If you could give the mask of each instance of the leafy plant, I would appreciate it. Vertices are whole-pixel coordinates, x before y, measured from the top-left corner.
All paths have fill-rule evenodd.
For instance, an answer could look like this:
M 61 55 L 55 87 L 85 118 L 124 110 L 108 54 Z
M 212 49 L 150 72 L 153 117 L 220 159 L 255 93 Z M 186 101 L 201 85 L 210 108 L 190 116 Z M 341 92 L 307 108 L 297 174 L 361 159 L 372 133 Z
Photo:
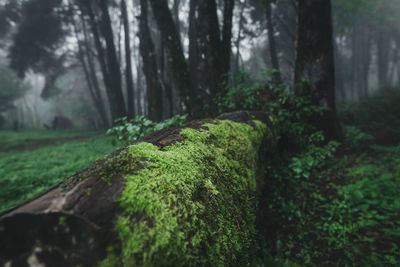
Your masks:
M 400 88 L 396 87 L 391 88 L 383 88 L 375 91 L 374 93 L 367 97 L 360 99 L 358 103 L 351 102 L 343 103 L 338 107 L 339 115 L 342 121 L 347 125 L 354 125 L 364 130 L 370 130 L 387 131 L 394 134 L 398 134 L 400 131 L 400 107 L 398 104 L 400 100 Z
M 153 132 L 156 131 L 173 126 L 183 126 L 186 119 L 188 115 L 177 115 L 173 117 L 161 122 L 154 122 L 148 119 L 143 116 L 138 116 L 134 118 L 129 120 L 125 117 L 120 118 L 115 121 L 116 126 L 109 129 L 106 133 L 108 135 L 117 137 L 118 140 L 125 143 L 132 142 Z
M 358 150 L 365 148 L 369 143 L 375 139 L 374 137 L 368 134 L 361 131 L 358 127 L 354 126 L 349 126 L 345 127 L 345 135 L 346 143 L 350 148 Z

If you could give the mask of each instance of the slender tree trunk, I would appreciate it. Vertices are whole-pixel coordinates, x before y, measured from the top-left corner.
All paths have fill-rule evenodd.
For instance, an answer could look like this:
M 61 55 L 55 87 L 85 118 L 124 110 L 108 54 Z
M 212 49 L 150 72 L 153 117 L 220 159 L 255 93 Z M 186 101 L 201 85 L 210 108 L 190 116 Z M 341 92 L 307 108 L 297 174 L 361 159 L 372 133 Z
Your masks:
M 130 37 L 130 33 L 129 20 L 127 12 L 127 8 L 125 0 L 121 0 L 121 12 L 124 26 L 125 40 L 125 54 L 126 68 L 126 72 L 125 79 L 126 77 L 127 95 L 128 117 L 132 118 L 133 116 L 134 118 L 134 109 L 135 111 L 134 102 L 134 90 L 132 70 L 131 56 Z
M 147 87 L 147 92 L 148 114 L 150 119 L 156 121 L 162 120 L 162 88 L 160 82 L 160 77 L 159 73 L 156 59 L 155 54 L 155 48 L 153 42 L 151 38 L 150 30 L 148 26 L 148 11 L 147 0 L 140 0 L 141 7 L 140 24 L 139 32 L 140 38 L 140 48 L 141 54 L 143 61 L 143 71 L 145 75 L 146 79 Z
M 208 104 L 211 108 L 211 113 L 216 113 L 216 107 L 212 100 L 218 93 L 223 91 L 228 81 L 228 76 L 230 68 L 232 29 L 232 21 L 234 4 L 234 0 L 224 0 L 224 10 L 222 36 L 220 31 L 217 13 L 217 6 L 215 0 L 196 1 L 192 0 L 190 3 L 190 29 L 189 33 L 190 41 L 190 54 L 191 72 L 196 71 L 191 75 L 195 79 L 195 83 L 197 90 L 197 95 L 199 102 L 204 101 L 201 105 Z
M 295 70 L 295 83 L 300 84 L 304 78 L 309 82 L 295 88 L 296 95 L 311 95 L 314 103 L 319 105 L 323 104 L 326 108 L 324 119 L 318 126 L 324 131 L 328 139 L 341 139 L 342 135 L 340 125 L 337 118 L 335 104 L 335 93 L 334 64 L 333 31 L 331 13 L 331 4 L 330 0 L 296 0 L 297 8 L 297 32 L 296 47 Z
M 232 48 L 232 28 L 233 12 L 235 1 L 233 0 L 224 0 L 224 8 L 223 23 L 222 36 L 221 53 L 222 57 L 221 70 L 221 82 L 226 84 L 228 76 L 230 69 L 230 63 Z
M 95 62 L 89 35 L 87 30 L 86 23 L 83 17 L 83 15 L 81 15 L 82 28 L 84 36 L 84 44 L 87 58 L 88 62 L 88 67 L 92 82 L 93 82 L 94 91 L 97 98 L 99 99 L 100 105 L 102 109 L 101 113 L 104 113 L 104 117 L 106 121 L 105 126 L 107 128 L 111 127 L 108 118 L 107 111 L 102 95 L 99 83 L 96 72 L 96 69 Z
M 267 27 L 268 33 L 269 49 L 271 61 L 272 68 L 275 70 L 272 77 L 273 79 L 273 83 L 276 84 L 281 84 L 282 82 L 280 71 L 279 62 L 277 53 L 276 49 L 276 45 L 274 33 L 274 28 L 272 20 L 272 15 L 271 8 L 272 2 L 268 2 L 266 6 L 266 13 Z
M 108 0 L 99 0 L 99 5 L 101 10 L 102 18 L 102 33 L 105 39 L 106 43 L 106 50 L 108 66 L 112 88 L 112 100 L 117 104 L 113 107 L 116 109 L 112 110 L 113 116 L 115 118 L 126 116 L 126 112 L 125 103 L 122 90 L 121 77 L 120 68 L 117 57 L 116 49 L 114 44 L 114 40 L 112 27 L 108 9 Z
M 97 77 L 93 73 L 91 64 L 90 55 L 89 57 L 90 52 L 87 48 L 86 43 L 87 42 L 86 37 L 85 29 L 83 29 L 85 41 L 80 40 L 78 31 L 77 26 L 74 20 L 72 20 L 75 33 L 78 45 L 78 57 L 81 63 L 85 76 L 90 94 L 93 102 L 98 112 L 103 125 L 102 125 L 105 129 L 109 127 L 107 116 L 105 109 L 104 103 L 100 93 L 100 89 L 98 84 Z M 86 50 L 87 64 L 85 58 L 85 50 Z M 81 46 L 83 41 L 85 49 Z M 84 22 L 82 20 L 82 25 Z M 84 28 L 84 26 L 81 27 Z
M 159 28 L 165 35 L 165 43 L 167 47 L 171 61 L 172 74 L 173 74 L 175 86 L 178 88 L 180 95 L 181 100 L 185 106 L 185 108 L 190 114 L 191 107 L 190 103 L 192 91 L 190 78 L 189 69 L 188 65 L 184 56 L 183 49 L 180 40 L 179 34 L 174 23 L 172 15 L 170 9 L 169 9 L 167 0 L 148 0 L 150 1 L 155 19 Z
M 115 113 L 117 103 L 114 101 L 112 89 L 112 84 L 106 61 L 106 57 L 101 42 L 100 35 L 98 29 L 98 21 L 97 23 L 90 1 L 84 1 L 87 13 L 89 17 L 89 21 L 94 40 L 95 45 L 97 52 L 97 58 L 99 62 L 103 76 L 104 83 L 107 95 L 108 103 L 109 103 L 112 122 L 114 122 L 118 118 Z
M 190 74 L 193 92 L 193 96 L 195 100 L 193 101 L 194 107 L 196 114 L 201 107 L 202 107 L 201 102 L 197 101 L 201 98 L 199 87 L 198 74 L 199 52 L 198 41 L 197 43 L 198 28 L 196 14 L 199 12 L 197 11 L 198 1 L 196 0 L 190 0 L 189 9 L 189 60 Z

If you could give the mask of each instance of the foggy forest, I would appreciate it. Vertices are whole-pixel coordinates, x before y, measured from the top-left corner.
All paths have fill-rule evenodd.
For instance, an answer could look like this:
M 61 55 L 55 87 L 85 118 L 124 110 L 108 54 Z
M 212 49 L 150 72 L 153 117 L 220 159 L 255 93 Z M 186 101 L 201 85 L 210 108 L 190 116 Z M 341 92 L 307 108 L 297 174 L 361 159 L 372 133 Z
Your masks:
M 400 259 L 400 0 L 0 0 L 0 266 L 361 266 L 399 266 Z

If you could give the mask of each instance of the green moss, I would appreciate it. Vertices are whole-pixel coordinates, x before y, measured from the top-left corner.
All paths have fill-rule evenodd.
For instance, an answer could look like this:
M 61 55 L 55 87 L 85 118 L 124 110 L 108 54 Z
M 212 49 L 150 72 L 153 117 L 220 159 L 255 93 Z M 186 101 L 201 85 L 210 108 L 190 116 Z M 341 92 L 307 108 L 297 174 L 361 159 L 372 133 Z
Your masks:
M 103 266 L 121 266 L 210 265 L 214 266 L 241 265 L 248 263 L 249 252 L 255 235 L 255 198 L 259 180 L 258 153 L 265 137 L 270 144 L 277 140 L 266 125 L 255 120 L 253 126 L 229 121 L 215 121 L 215 124 L 205 124 L 208 130 L 183 129 L 180 134 L 185 137 L 185 141 L 161 149 L 149 143 L 139 143 L 131 146 L 120 154 L 116 162 L 124 162 L 117 170 L 125 169 L 126 185 L 118 202 L 124 211 L 117 219 L 115 227 L 121 242 L 121 247 L 117 249 L 110 248 L 107 258 L 102 262 Z M 139 161 L 146 168 L 138 168 Z

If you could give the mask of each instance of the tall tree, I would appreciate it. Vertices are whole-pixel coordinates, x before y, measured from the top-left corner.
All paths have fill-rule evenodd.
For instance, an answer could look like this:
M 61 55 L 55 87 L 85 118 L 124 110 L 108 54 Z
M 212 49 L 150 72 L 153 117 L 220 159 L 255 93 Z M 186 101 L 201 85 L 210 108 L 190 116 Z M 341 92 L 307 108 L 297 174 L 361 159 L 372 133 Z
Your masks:
M 199 1 L 191 0 L 190 4 L 189 47 L 189 51 L 192 75 L 194 85 L 197 91 L 198 104 L 204 101 L 213 108 L 213 104 L 212 100 L 218 92 L 222 91 L 228 80 L 228 75 L 230 68 L 232 29 L 232 23 L 234 4 L 234 0 L 224 0 L 223 21 L 222 29 L 220 30 L 217 12 L 217 5 L 215 0 L 211 0 Z
M 268 0 L 266 4 L 266 15 L 267 27 L 268 35 L 269 49 L 271 61 L 272 68 L 275 70 L 273 74 L 273 83 L 278 84 L 282 83 L 279 64 L 278 56 L 276 47 L 276 43 L 274 34 L 275 32 L 272 17 L 272 7 L 271 9 L 272 1 Z
M 126 115 L 125 105 L 122 90 L 120 70 L 114 43 L 110 17 L 109 18 L 108 7 L 106 0 L 101 0 L 102 19 L 100 21 L 95 12 L 95 8 L 99 8 L 99 6 L 93 6 L 93 2 L 89 1 L 77 0 L 79 1 L 82 13 L 87 14 L 89 19 L 90 28 L 92 33 L 97 53 L 97 58 L 100 65 L 103 76 L 103 78 L 111 113 L 111 118 L 113 122 L 118 118 Z M 103 47 L 104 40 L 105 38 L 106 48 Z
M 130 37 L 130 29 L 129 24 L 130 24 L 128 15 L 127 10 L 127 6 L 125 0 L 121 0 L 121 11 L 124 28 L 125 58 L 126 68 L 125 73 L 127 93 L 128 118 L 129 117 L 134 117 L 134 109 L 135 111 L 134 102 L 134 90 L 132 70 L 131 56 Z
M 120 117 L 126 116 L 126 111 L 124 99 L 122 89 L 121 76 L 119 63 L 117 59 L 117 55 L 116 48 L 114 43 L 114 39 L 112 26 L 108 8 L 108 0 L 99 0 L 99 6 L 101 11 L 101 15 L 102 19 L 100 28 L 106 44 L 106 52 L 108 65 L 108 69 L 110 76 L 110 80 L 112 88 L 112 101 L 115 103 L 114 108 L 112 111 L 113 119 Z
M 159 72 L 155 55 L 155 49 L 153 41 L 151 38 L 150 30 L 148 24 L 148 9 L 147 0 L 140 0 L 140 6 L 141 10 L 140 19 L 139 33 L 140 39 L 140 50 L 143 62 L 143 71 L 145 75 L 147 86 L 148 115 L 151 120 L 158 121 L 162 120 L 162 89 Z
M 191 99 L 192 89 L 190 78 L 189 67 L 185 58 L 179 34 L 174 23 L 173 17 L 169 8 L 167 0 L 149 0 L 152 8 L 155 19 L 159 28 L 163 33 L 165 44 L 169 53 L 170 61 L 175 85 L 179 92 L 181 101 L 185 106 L 186 110 L 190 113 L 191 107 L 190 101 Z
M 324 120 L 317 123 L 324 131 L 328 138 L 332 138 L 341 139 L 341 132 L 340 125 L 337 118 L 335 104 L 334 56 L 333 37 L 333 31 L 331 13 L 331 5 L 330 0 L 296 0 L 297 10 L 297 31 L 296 46 L 295 69 L 295 83 L 302 86 L 296 86 L 295 91 L 296 95 L 311 95 L 315 104 L 324 105 L 326 109 Z M 308 83 L 302 83 L 303 79 L 307 79 Z

